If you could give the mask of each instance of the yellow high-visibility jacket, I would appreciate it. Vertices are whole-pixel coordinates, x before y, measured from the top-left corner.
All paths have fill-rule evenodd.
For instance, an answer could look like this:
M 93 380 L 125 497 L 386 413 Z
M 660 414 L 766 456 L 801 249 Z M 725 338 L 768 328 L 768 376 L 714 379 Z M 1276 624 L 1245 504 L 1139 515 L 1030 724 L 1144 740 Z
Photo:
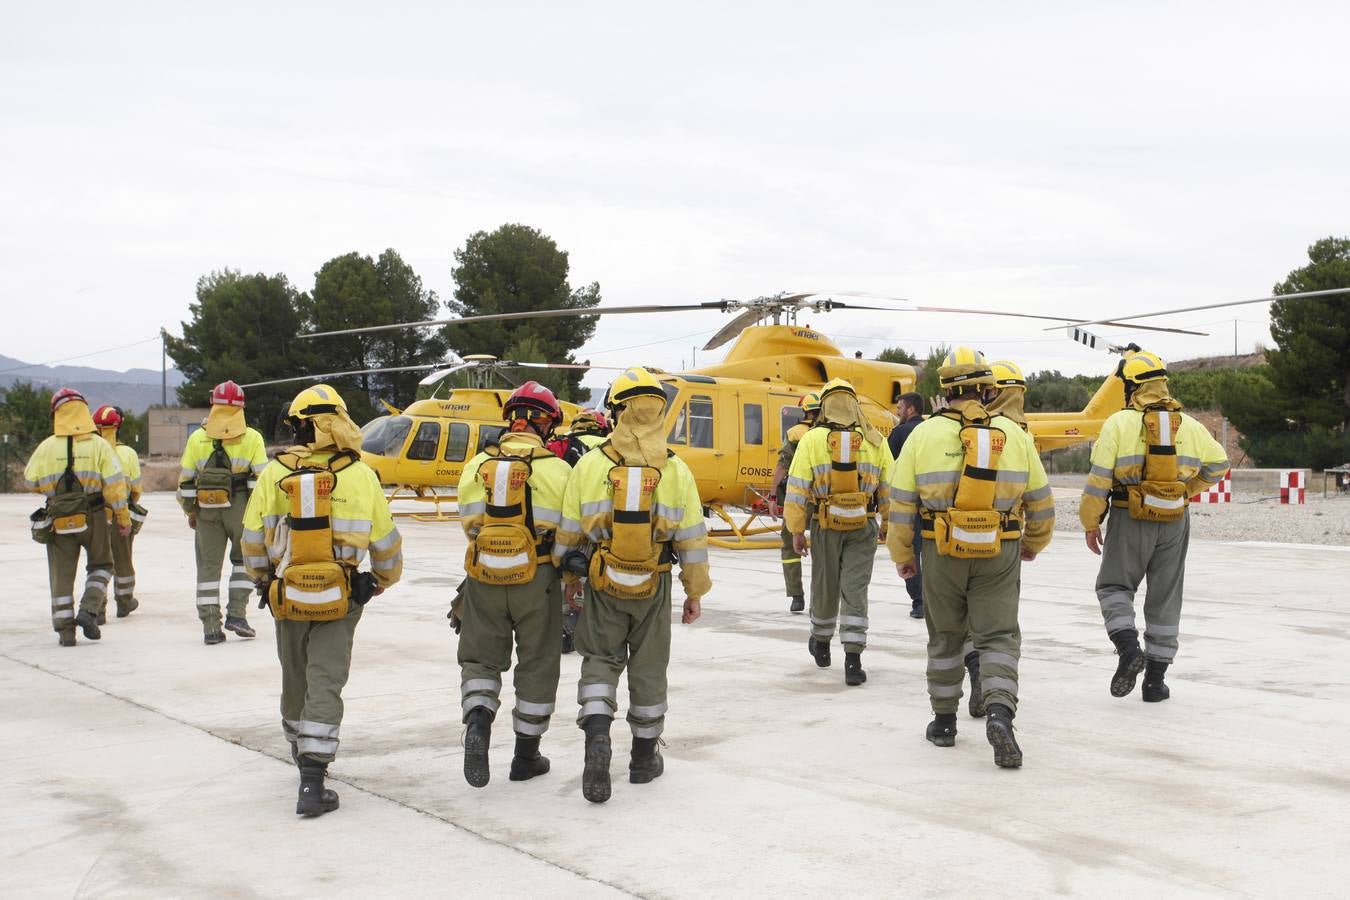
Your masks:
M 118 443 L 114 447 L 121 469 L 128 483 L 128 493 L 130 501 L 134 503 L 139 501 L 142 492 L 141 485 L 142 474 L 138 455 L 134 449 L 126 444 Z
M 914 561 L 913 544 L 921 508 L 936 513 L 951 508 L 966 459 L 960 437 L 961 421 L 945 415 L 934 415 L 917 426 L 910 434 L 888 475 L 890 510 L 887 548 L 894 563 L 901 564 Z M 997 414 L 990 419 L 990 425 L 1005 432 L 1005 444 L 997 466 L 993 507 L 1000 512 L 1015 514 L 1021 509 L 1022 547 L 1038 554 L 1051 542 L 1055 512 L 1052 492 L 1032 437 L 1013 420 Z
M 365 463 L 357 461 L 336 472 L 336 485 L 330 497 L 334 556 L 341 563 L 355 570 L 369 554 L 371 572 L 380 586 L 387 588 L 400 580 L 402 569 L 401 539 L 377 476 Z M 287 549 L 278 528 L 286 521 L 291 501 L 278 483 L 293 470 L 273 459 L 261 472 L 244 513 L 242 547 L 247 573 L 255 582 L 273 575 Z M 319 451 L 304 461 L 315 466 L 324 465 L 334 454 L 328 451 Z
M 805 533 L 817 505 L 829 496 L 831 457 L 828 443 L 829 427 L 817 426 L 808 429 L 799 440 L 789 469 L 783 514 L 788 531 L 793 534 Z M 884 517 L 888 500 L 883 477 L 892 462 L 888 446 L 883 442 L 878 445 L 863 439 L 856 463 L 860 492 L 871 496 Z
M 574 435 L 582 444 L 589 448 L 593 449 L 606 441 L 606 437 L 602 435 L 591 433 L 578 433 Z
M 197 512 L 196 491 L 196 479 L 214 452 L 214 441 L 200 427 L 189 435 L 180 463 L 180 480 L 177 496 L 180 505 L 187 514 Z M 222 442 L 225 454 L 229 457 L 232 471 L 236 474 L 249 474 L 248 489 L 253 491 L 258 476 L 268 464 L 264 440 L 259 432 L 252 428 L 247 428 L 242 436 L 235 440 Z
M 679 559 L 681 583 L 688 599 L 700 599 L 711 589 L 706 530 L 701 501 L 693 475 L 683 460 L 671 454 L 666 461 L 652 500 L 653 542 L 671 543 Z M 563 496 L 561 524 L 555 538 L 553 553 L 554 564 L 559 566 L 568 551 L 581 548 L 586 542 L 597 543 L 608 540 L 612 537 L 613 500 L 607 475 L 615 463 L 604 450 L 589 452 L 577 463 L 568 480 Z M 573 573 L 563 572 L 564 581 L 577 580 Z
M 100 494 L 119 526 L 130 525 L 127 482 L 118 462 L 116 453 L 110 444 L 96 433 L 73 437 L 73 472 L 86 494 Z M 67 437 L 52 435 L 40 443 L 30 458 L 25 469 L 25 485 L 28 490 L 50 498 L 58 492 L 67 464 Z
M 1137 485 L 1141 482 L 1146 451 L 1142 411 L 1129 408 L 1115 413 L 1104 422 L 1090 457 L 1091 468 L 1080 502 L 1080 520 L 1087 531 L 1098 528 L 1112 500 L 1112 491 L 1120 492 L 1128 485 Z M 1193 496 L 1218 482 L 1229 470 L 1229 462 L 1223 448 L 1204 426 L 1183 412 L 1175 437 L 1176 458 L 1178 478 L 1185 483 L 1187 496 Z M 1127 505 L 1122 497 L 1120 505 Z
M 542 451 L 547 455 L 537 456 L 530 461 L 531 473 L 528 481 L 536 538 L 542 542 L 557 531 L 561 523 L 563 494 L 572 468 L 560 458 L 545 449 L 542 442 L 532 434 L 503 433 L 498 446 L 503 456 L 517 456 L 528 458 Z M 477 475 L 482 465 L 491 458 L 488 453 L 479 453 L 465 464 L 458 487 L 457 500 L 461 524 L 466 535 L 471 541 L 476 538 L 486 520 L 486 491 Z

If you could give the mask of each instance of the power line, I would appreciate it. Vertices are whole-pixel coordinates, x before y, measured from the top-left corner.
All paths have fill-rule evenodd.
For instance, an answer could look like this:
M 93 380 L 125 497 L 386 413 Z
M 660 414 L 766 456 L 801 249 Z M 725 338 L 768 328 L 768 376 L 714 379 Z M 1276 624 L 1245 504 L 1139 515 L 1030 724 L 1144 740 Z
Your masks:
M 24 365 L 7 369 L 0 370 L 0 374 L 4 374 L 27 369 L 53 366 L 76 360 L 87 358 L 134 347 L 147 343 L 160 341 L 161 337 L 157 335 L 149 339 L 137 341 L 132 343 L 82 354 L 48 362 Z

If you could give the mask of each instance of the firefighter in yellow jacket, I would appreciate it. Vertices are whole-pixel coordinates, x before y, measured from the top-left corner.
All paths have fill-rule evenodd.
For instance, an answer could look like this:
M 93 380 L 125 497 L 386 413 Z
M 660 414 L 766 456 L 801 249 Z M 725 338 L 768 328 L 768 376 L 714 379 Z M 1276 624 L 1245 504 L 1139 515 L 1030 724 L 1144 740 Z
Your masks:
M 803 395 L 799 402 L 804 418 L 788 430 L 783 445 L 779 451 L 770 493 L 770 512 L 774 515 L 782 515 L 782 509 L 786 501 L 787 477 L 796 450 L 802 438 L 816 422 L 820 408 L 820 392 L 811 391 Z M 789 610 L 793 613 L 802 613 L 805 608 L 802 574 L 802 558 L 794 546 L 792 534 L 784 517 L 780 535 L 780 552 L 785 591 L 790 600 Z
M 868 625 L 868 592 L 877 542 L 876 512 L 886 513 L 885 473 L 892 462 L 886 440 L 866 419 L 853 387 L 844 379 L 834 379 L 821 388 L 818 424 L 805 433 L 798 444 L 789 471 L 784 511 L 785 523 L 798 554 L 808 554 L 807 531 L 809 526 L 812 592 L 808 649 L 820 668 L 831 665 L 830 645 L 837 626 L 845 654 L 845 684 L 858 686 L 867 680 L 860 656 L 866 646 Z
M 956 713 L 962 693 L 964 645 L 968 635 L 979 658 L 978 684 L 987 713 L 986 734 L 999 767 L 1018 767 L 1023 758 L 1011 724 L 1017 707 L 1020 636 L 1018 621 L 1021 562 L 1033 560 L 1051 541 L 1054 523 L 1054 499 L 1032 438 L 1011 419 L 990 413 L 984 404 L 992 398 L 993 372 L 981 353 L 962 347 L 950 352 L 937 372 L 949 406 L 914 429 L 890 472 L 890 525 L 887 547 L 902 579 L 914 575 L 913 528 L 921 527 L 926 624 L 929 632 L 927 682 L 934 719 L 927 727 L 926 738 L 941 748 L 955 746 Z
M 461 525 L 469 541 L 465 562 L 467 579 L 458 646 L 464 738 L 464 777 L 470 785 L 481 788 L 488 783 L 490 730 L 498 709 L 502 673 L 511 667 L 513 635 L 518 659 L 514 675 L 515 704 L 511 718 L 516 742 L 508 779 L 519 782 L 549 772 L 550 762 L 538 750 L 555 708 L 561 656 L 562 600 L 558 570 L 551 557 L 554 535 L 560 525 L 563 493 L 572 468 L 543 444 L 563 417 L 553 392 L 531 380 L 514 391 L 503 406 L 503 418 L 510 424 L 497 445 L 473 457 L 464 467 L 457 494 Z
M 221 570 L 228 546 L 231 569 L 227 584 L 228 605 L 223 628 L 250 639 L 256 634 L 247 621 L 247 605 L 252 586 L 245 571 L 240 544 L 243 514 L 258 474 L 268 464 L 263 436 L 245 424 L 243 390 L 231 380 L 217 385 L 212 391 L 210 412 L 202 427 L 190 434 L 182 456 L 178 500 L 195 534 L 196 576 L 196 605 L 206 644 L 217 644 L 225 640 L 220 611 Z
M 135 596 L 135 573 L 132 550 L 135 537 L 145 519 L 146 511 L 139 503 L 141 492 L 141 470 L 138 455 L 133 448 L 119 441 L 118 436 L 124 418 L 121 408 L 104 405 L 94 412 L 94 420 L 101 436 L 113 447 L 128 487 L 128 507 L 132 524 L 132 530 L 124 536 L 115 528 L 110 535 L 114 567 L 113 591 L 117 618 L 125 618 L 140 605 Z M 99 616 L 100 626 L 106 621 L 106 597 L 104 607 Z M 113 516 L 109 509 L 108 518 Z
M 610 725 L 618 707 L 617 688 L 620 675 L 627 669 L 629 693 L 627 717 L 633 736 L 628 780 L 644 784 L 661 775 L 664 763 L 658 747 L 667 709 L 667 675 L 671 635 L 671 567 L 678 561 L 685 596 L 682 623 L 691 624 L 701 616 L 701 598 L 711 589 L 706 532 L 700 497 L 689 466 L 667 449 L 664 423 L 666 402 L 661 383 L 643 368 L 629 368 L 612 383 L 607 397 L 614 429 L 606 443 L 582 457 L 570 476 L 563 497 L 562 521 L 553 546 L 554 561 L 562 568 L 571 594 L 579 577 L 586 576 L 585 598 L 574 642 L 583 659 L 578 690 L 579 723 L 587 735 L 581 792 L 590 802 L 604 802 L 610 797 Z
M 1108 634 L 1120 657 L 1109 688 L 1114 697 L 1128 696 L 1140 672 L 1144 672 L 1142 700 L 1156 703 L 1171 696 L 1163 677 L 1177 651 L 1185 562 L 1189 538 L 1188 499 L 1219 481 L 1230 468 L 1225 451 L 1202 425 L 1180 411 L 1181 405 L 1169 395 L 1166 366 L 1155 354 L 1139 351 L 1123 359 L 1117 373 L 1124 381 L 1128 407 L 1108 417 L 1092 450 L 1090 473 L 1079 505 L 1088 548 L 1103 557 L 1095 588 Z M 1140 649 L 1134 606 L 1136 592 L 1146 579 L 1144 647 Z M 1100 527 L 1109 510 L 1105 540 Z
M 106 605 L 108 585 L 114 572 L 106 509 L 110 509 L 118 534 L 125 536 L 131 532 L 126 483 L 112 447 L 95 433 L 96 428 L 83 395 L 65 387 L 52 395 L 53 434 L 40 443 L 24 468 L 26 489 L 44 495 L 46 503 L 31 516 L 32 537 L 47 548 L 52 624 L 62 646 L 75 646 L 77 625 L 89 641 L 101 638 L 98 618 Z M 74 608 L 74 586 L 82 549 L 86 560 L 86 580 L 78 614 Z
M 358 458 L 362 434 L 347 414 L 344 401 L 332 387 L 321 384 L 302 390 L 288 408 L 297 443 L 264 467 L 244 515 L 243 549 L 249 577 L 256 581 L 275 620 L 277 651 L 282 671 L 281 712 L 283 731 L 301 775 L 296 814 L 313 817 L 338 808 L 338 794 L 324 786 L 327 768 L 337 753 L 344 708 L 341 693 L 349 674 L 354 635 L 366 602 L 400 580 L 402 568 L 401 540 L 376 474 Z

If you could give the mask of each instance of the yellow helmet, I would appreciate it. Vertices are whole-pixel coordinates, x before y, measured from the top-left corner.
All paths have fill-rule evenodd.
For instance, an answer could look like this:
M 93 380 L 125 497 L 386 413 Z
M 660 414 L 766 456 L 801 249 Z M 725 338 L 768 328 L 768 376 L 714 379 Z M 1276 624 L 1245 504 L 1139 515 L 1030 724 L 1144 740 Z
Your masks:
M 840 378 L 834 378 L 823 386 L 820 390 L 818 396 L 819 401 L 822 402 L 828 395 L 837 391 L 844 391 L 856 397 L 856 392 L 853 386 L 847 380 Z
M 989 386 L 995 384 L 993 372 L 982 352 L 965 347 L 956 347 L 949 352 L 938 369 L 939 383 L 944 390 L 970 385 L 979 386 Z
M 292 418 L 303 419 L 340 410 L 345 412 L 347 408 L 345 402 L 334 388 L 325 384 L 319 384 L 306 388 L 296 395 L 289 408 L 288 415 Z
M 992 363 L 991 367 L 995 385 L 1001 388 L 1010 387 L 1026 387 L 1026 380 L 1019 366 L 1011 361 L 1000 360 Z
M 637 396 L 650 395 L 665 398 L 665 394 L 660 381 L 653 376 L 648 370 L 642 367 L 633 367 L 628 369 L 615 379 L 609 389 L 606 402 L 611 407 L 618 407 Z
M 799 401 L 799 405 L 806 413 L 819 412 L 821 404 L 821 392 L 811 391 L 803 395 Z
M 1150 381 L 1168 378 L 1168 373 L 1165 364 L 1161 358 L 1154 354 L 1146 351 L 1138 351 L 1122 361 L 1119 373 L 1122 379 L 1131 385 L 1137 385 Z

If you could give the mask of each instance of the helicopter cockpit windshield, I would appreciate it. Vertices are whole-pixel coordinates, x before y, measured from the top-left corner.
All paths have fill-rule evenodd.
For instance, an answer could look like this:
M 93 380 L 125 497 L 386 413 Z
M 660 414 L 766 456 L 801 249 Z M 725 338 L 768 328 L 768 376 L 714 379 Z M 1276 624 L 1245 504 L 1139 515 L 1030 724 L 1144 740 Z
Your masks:
M 412 424 L 410 417 L 402 415 L 377 417 L 366 424 L 362 429 L 363 438 L 362 449 L 367 452 L 388 457 L 398 457 Z

